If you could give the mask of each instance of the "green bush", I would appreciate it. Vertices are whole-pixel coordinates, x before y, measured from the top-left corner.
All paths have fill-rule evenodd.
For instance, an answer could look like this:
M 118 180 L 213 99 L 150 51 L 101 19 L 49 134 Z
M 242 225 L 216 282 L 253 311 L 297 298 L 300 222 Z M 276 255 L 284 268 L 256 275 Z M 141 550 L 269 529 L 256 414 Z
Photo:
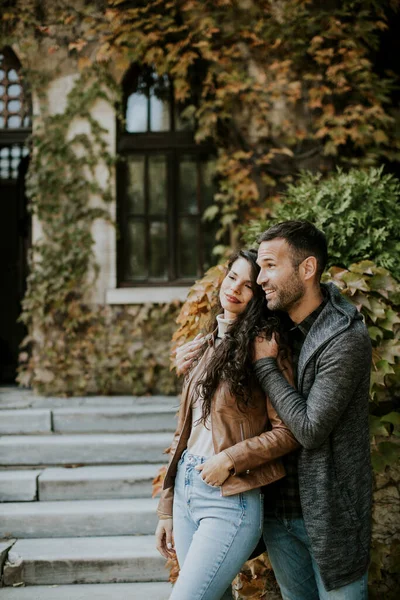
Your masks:
M 254 238 L 273 223 L 291 219 L 302 219 L 311 221 L 327 235 L 329 247 L 329 266 L 349 267 L 353 263 L 365 260 L 371 260 L 378 266 L 388 269 L 396 279 L 400 279 L 400 182 L 393 175 L 383 175 L 383 168 L 373 168 L 367 171 L 353 169 L 346 173 L 340 170 L 326 179 L 321 179 L 321 175 L 307 172 L 302 173 L 297 183 L 289 186 L 280 204 L 276 205 L 271 220 L 252 224 L 243 235 L 248 243 L 254 243 Z

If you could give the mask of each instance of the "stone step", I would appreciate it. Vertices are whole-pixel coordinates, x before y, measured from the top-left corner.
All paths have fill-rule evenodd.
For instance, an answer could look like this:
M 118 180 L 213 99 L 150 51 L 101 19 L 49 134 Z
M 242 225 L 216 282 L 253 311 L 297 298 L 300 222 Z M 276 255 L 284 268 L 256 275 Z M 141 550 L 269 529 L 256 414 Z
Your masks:
M 166 581 L 169 573 L 165 568 L 165 561 L 156 550 L 154 536 L 125 536 L 123 537 L 107 537 L 52 539 L 28 539 L 18 540 L 9 552 L 7 561 L 4 566 L 3 579 L 4 586 L 12 586 L 19 583 L 27 585 L 79 584 Z
M 161 395 L 153 396 L 92 396 L 61 398 L 62 397 L 52 397 L 36 396 L 29 390 L 25 390 L 14 387 L 0 387 L 0 410 L 5 409 L 10 409 L 45 408 L 52 409 L 56 408 L 89 407 L 124 407 L 139 406 L 164 405 L 173 407 L 178 411 L 179 403 L 179 399 L 175 396 L 165 396 Z
M 0 435 L 4 434 L 37 433 L 46 433 L 51 432 L 52 425 L 51 420 L 51 411 L 48 409 L 28 409 L 24 410 L 2 410 L 0 420 Z
M 42 470 L 7 470 L 5 471 L 0 471 L 0 502 L 33 501 L 37 499 L 38 478 Z
M 176 427 L 176 409 L 165 404 L 157 405 L 152 402 L 146 404 L 130 407 L 91 407 L 57 408 L 52 411 L 53 417 L 53 431 L 62 433 L 121 432 L 141 432 L 174 431 Z
M 141 463 L 156 463 L 163 462 L 163 451 L 170 446 L 172 439 L 171 433 L 160 433 L 112 434 L 41 435 L 29 436 L 0 436 L 0 465 L 37 465 L 90 464 Z
M 38 502 L 26 503 L 6 503 L 1 507 L 0 516 L 0 537 L 31 538 L 47 538 L 138 535 L 148 535 L 154 533 L 157 523 L 156 509 L 158 500 L 149 498 L 148 499 L 77 501 Z
M 82 467 L 73 469 L 61 468 L 49 468 L 43 471 L 38 480 L 39 491 L 38 496 L 41 501 L 72 500 L 88 500 L 134 498 L 150 498 L 152 493 L 152 481 L 159 471 L 161 464 L 152 465 L 131 465 L 97 466 Z M 0 474 L 0 500 L 1 496 L 1 472 Z
M 171 586 L 168 582 L 163 583 L 159 582 L 152 582 L 148 583 L 131 583 L 109 584 L 64 585 L 42 586 L 32 586 L 16 588 L 4 588 L 0 591 L 2 600 L 145 600 L 167 600 L 171 592 Z
M 56 432 L 63 433 L 119 432 L 174 431 L 176 426 L 176 407 L 166 404 L 149 403 L 125 407 L 69 407 L 49 409 L 24 409 L 2 410 L 0 421 L 0 435 L 21 434 L 39 434 Z

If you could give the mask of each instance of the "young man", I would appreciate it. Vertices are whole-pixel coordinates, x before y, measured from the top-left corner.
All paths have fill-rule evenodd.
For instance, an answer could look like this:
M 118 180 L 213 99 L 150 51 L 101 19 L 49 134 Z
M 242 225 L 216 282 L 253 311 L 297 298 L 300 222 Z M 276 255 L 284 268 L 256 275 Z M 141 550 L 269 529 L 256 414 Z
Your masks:
M 293 324 L 289 336 L 296 377 L 296 390 L 289 384 L 278 368 L 276 359 L 278 351 L 276 341 L 258 338 L 255 344 L 255 373 L 279 415 L 292 431 L 303 447 L 286 458 L 287 477 L 275 485 L 273 498 L 267 496 L 264 538 L 268 553 L 284 600 L 363 600 L 367 598 L 367 572 L 369 557 L 372 494 L 368 418 L 369 385 L 371 362 L 371 345 L 367 330 L 357 309 L 343 298 L 334 284 L 320 285 L 320 278 L 327 261 L 327 246 L 324 234 L 310 223 L 302 221 L 289 221 L 273 226 L 259 237 L 258 263 L 261 269 L 257 282 L 263 287 L 269 309 L 287 312 Z

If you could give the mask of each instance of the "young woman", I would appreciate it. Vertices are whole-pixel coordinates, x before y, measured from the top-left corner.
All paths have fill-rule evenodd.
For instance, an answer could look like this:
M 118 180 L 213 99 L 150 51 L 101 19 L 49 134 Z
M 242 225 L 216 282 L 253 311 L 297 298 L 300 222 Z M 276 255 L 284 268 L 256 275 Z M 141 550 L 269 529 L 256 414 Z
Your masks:
M 259 268 L 256 263 L 257 253 L 251 250 L 238 252 L 230 261 L 227 274 L 222 283 L 219 295 L 221 314 L 212 319 L 210 334 L 185 346 L 176 362 L 182 372 L 190 365 L 182 394 L 177 428 L 171 447 L 171 456 L 158 509 L 159 523 L 156 531 L 157 549 L 168 559 L 176 550 L 180 573 L 169 600 L 219 600 L 255 547 L 262 533 L 263 507 L 260 488 L 283 477 L 285 473 L 279 457 L 298 447 L 296 440 L 272 408 L 252 374 L 252 348 L 254 338 L 262 332 L 268 337 L 278 329 L 279 323 L 267 310 L 263 291 L 256 283 Z M 281 368 L 290 380 L 291 369 L 285 358 L 280 357 Z

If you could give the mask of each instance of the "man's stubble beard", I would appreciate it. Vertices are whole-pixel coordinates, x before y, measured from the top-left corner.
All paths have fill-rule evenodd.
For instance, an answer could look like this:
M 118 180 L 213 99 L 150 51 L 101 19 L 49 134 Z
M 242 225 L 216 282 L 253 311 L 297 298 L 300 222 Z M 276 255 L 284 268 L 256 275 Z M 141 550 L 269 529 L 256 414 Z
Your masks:
M 302 299 L 305 293 L 305 288 L 303 283 L 298 276 L 294 271 L 293 276 L 287 285 L 279 290 L 274 290 L 275 294 L 275 298 L 270 301 L 266 299 L 268 308 L 273 311 L 280 310 L 278 311 L 288 312 Z

